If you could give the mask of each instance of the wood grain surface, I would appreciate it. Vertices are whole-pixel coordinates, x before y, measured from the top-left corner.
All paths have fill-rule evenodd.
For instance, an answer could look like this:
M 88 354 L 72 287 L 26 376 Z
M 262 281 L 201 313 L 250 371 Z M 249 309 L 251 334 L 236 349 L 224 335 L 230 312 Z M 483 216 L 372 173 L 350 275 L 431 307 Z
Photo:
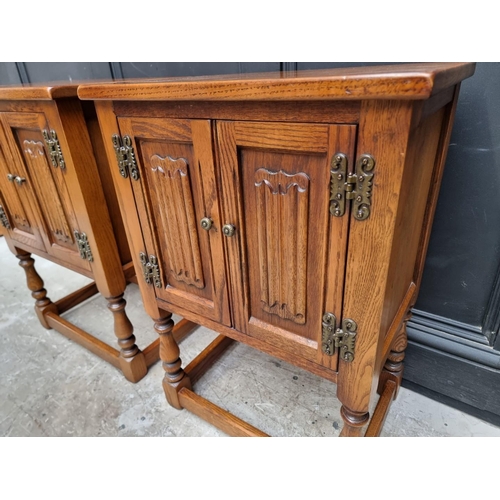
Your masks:
M 290 76 L 262 75 L 169 79 L 80 86 L 79 96 L 95 99 L 109 161 L 115 156 L 109 137 L 118 132 L 131 135 L 140 168 L 140 182 L 121 178 L 117 168 L 112 169 L 127 233 L 135 252 L 144 251 L 161 257 L 162 290 L 141 285 L 146 308 L 156 322 L 165 374 L 163 385 L 168 402 L 177 408 L 185 407 L 230 433 L 256 436 L 256 430 L 191 391 L 190 372 L 196 380 L 231 342 L 221 336 L 183 372 L 179 348 L 172 334 L 173 323 L 165 309 L 337 383 L 337 395 L 342 403 L 343 436 L 359 436 L 370 419 L 368 411 L 377 388 L 383 393 L 367 435 L 378 435 L 402 375 L 408 311 L 416 298 L 436 201 L 459 82 L 474 73 L 474 63 L 432 63 L 410 65 L 302 72 Z M 370 216 L 358 221 L 347 204 L 344 217 L 330 213 L 332 190 L 332 157 L 343 152 L 351 174 L 360 155 L 370 154 L 375 160 Z M 334 314 L 340 322 L 348 317 L 358 324 L 352 363 L 321 351 L 322 318 L 326 311 Z M 198 224 L 201 215 L 211 217 L 215 228 L 203 233 Z M 235 229 L 224 237 L 223 226 Z M 350 181 L 346 189 L 356 189 Z
M 46 85 L 38 83 L 9 86 L 0 86 L 0 100 L 38 100 L 52 100 L 57 98 L 76 97 L 77 95 L 78 82 L 54 82 Z
M 142 352 L 137 347 L 132 325 L 127 316 L 123 296 L 126 280 L 94 155 L 94 151 L 80 101 L 76 97 L 76 85 L 72 85 L 72 92 L 53 92 L 47 87 L 50 98 L 36 99 L 36 92 L 29 97 L 23 88 L 17 89 L 21 100 L 0 100 L 0 202 L 6 206 L 12 229 L 5 231 L 9 248 L 17 255 L 26 273 L 28 286 L 35 301 L 35 310 L 43 327 L 56 329 L 120 369 L 128 380 L 136 382 L 146 374 L 147 369 Z M 116 350 L 64 319 L 60 315 L 94 294 L 97 290 L 107 298 L 114 320 L 114 329 L 121 351 Z M 96 280 L 93 284 L 69 295 L 53 304 L 48 297 L 41 278 L 36 272 L 31 252 L 85 275 Z M 54 159 L 43 135 L 57 133 L 59 151 L 65 161 Z M 93 256 L 82 258 L 77 243 L 77 234 L 85 233 Z M 94 115 L 93 135 L 97 142 L 96 131 L 97 121 Z
M 183 388 L 179 393 L 179 400 L 183 407 L 202 418 L 223 431 L 230 436 L 237 437 L 269 437 L 265 433 L 254 427 L 225 410 L 205 399 L 187 388 Z
M 292 74 L 272 73 L 181 78 L 152 79 L 140 82 L 128 81 L 120 81 L 104 84 L 83 84 L 78 89 L 78 95 L 81 99 L 146 100 L 192 100 L 195 95 L 197 100 L 237 101 L 266 100 L 275 101 L 288 100 L 363 99 L 425 99 L 438 92 L 457 83 L 473 74 L 475 67 L 474 63 L 425 63 L 390 66 L 380 66 L 299 71 Z

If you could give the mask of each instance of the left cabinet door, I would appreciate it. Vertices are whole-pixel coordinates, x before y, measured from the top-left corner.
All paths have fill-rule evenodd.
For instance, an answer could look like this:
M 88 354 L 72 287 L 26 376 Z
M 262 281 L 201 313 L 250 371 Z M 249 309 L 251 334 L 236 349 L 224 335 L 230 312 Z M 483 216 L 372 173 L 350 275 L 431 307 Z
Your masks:
M 14 113 L 6 112 L 0 114 L 2 124 L 10 161 L 6 160 L 13 176 L 20 177 L 19 181 L 14 180 L 15 187 L 24 205 L 29 204 L 48 254 L 76 267 L 91 270 L 89 262 L 81 258 L 74 232 L 80 230 L 66 180 L 66 173 L 68 166 L 57 162 L 53 163 L 44 138 L 44 130 L 49 134 L 51 130 L 43 113 Z
M 135 206 L 126 207 L 126 210 L 137 210 L 146 247 L 144 251 L 149 259 L 152 254 L 157 259 L 161 280 L 154 289 L 157 299 L 166 303 L 165 308 L 189 317 L 189 313 L 200 315 L 225 324 L 230 324 L 219 202 L 216 180 L 212 135 L 212 124 L 207 120 L 191 120 L 118 116 L 119 129 L 124 140 L 133 148 L 136 173 L 130 172 L 129 179 L 135 197 Z
M 19 186 L 16 182 L 11 163 L 7 161 L 8 156 L 4 153 L 5 145 L 3 139 L 1 126 L 0 128 L 0 215 L 2 219 L 0 222 L 5 229 L 12 240 L 27 246 L 35 250 L 46 251 L 45 245 L 41 236 L 38 226 L 27 197 L 23 197 L 23 185 Z

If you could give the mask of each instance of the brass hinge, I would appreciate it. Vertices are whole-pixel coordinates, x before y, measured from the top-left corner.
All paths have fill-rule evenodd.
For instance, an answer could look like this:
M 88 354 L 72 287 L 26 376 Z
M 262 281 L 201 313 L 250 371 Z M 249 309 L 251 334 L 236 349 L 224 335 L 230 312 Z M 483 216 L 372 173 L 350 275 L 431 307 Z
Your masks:
M 5 211 L 1 205 L 0 208 L 0 224 L 7 229 L 11 230 L 11 227 Z
M 335 348 L 340 348 L 339 356 L 346 362 L 353 362 L 355 351 L 355 340 L 357 332 L 357 323 L 351 319 L 344 319 L 342 322 L 342 328 L 336 328 L 337 322 L 336 316 L 332 313 L 325 313 L 323 317 L 322 326 L 322 351 L 329 356 L 333 356 L 335 352 Z
M 88 241 L 86 233 L 79 233 L 76 229 L 74 232 L 75 239 L 80 253 L 80 257 L 89 261 L 89 262 L 93 262 L 93 257 L 89 242 Z
M 333 157 L 331 163 L 331 175 L 330 188 L 331 192 L 330 201 L 330 213 L 336 217 L 344 216 L 346 204 L 346 200 L 353 200 L 353 211 L 354 217 L 358 220 L 364 220 L 368 218 L 370 214 L 370 210 L 373 179 L 373 170 L 375 166 L 375 160 L 370 154 L 364 154 L 359 157 L 356 163 L 355 173 L 348 173 L 348 161 L 346 156 L 342 153 L 336 153 Z
M 66 166 L 58 138 L 55 130 L 43 130 L 42 133 L 46 146 L 48 150 L 52 165 L 57 168 L 58 166 L 62 169 L 65 169 Z
M 160 288 L 162 287 L 159 268 L 156 257 L 152 255 L 148 259 L 145 253 L 141 252 L 139 255 L 142 266 L 144 279 L 147 284 L 154 284 L 155 287 Z
M 116 134 L 112 136 L 112 140 L 119 168 L 120 174 L 126 179 L 130 173 L 131 178 L 135 180 L 139 180 L 139 172 L 135 158 L 135 154 L 130 136 L 126 135 L 121 140 L 120 136 Z

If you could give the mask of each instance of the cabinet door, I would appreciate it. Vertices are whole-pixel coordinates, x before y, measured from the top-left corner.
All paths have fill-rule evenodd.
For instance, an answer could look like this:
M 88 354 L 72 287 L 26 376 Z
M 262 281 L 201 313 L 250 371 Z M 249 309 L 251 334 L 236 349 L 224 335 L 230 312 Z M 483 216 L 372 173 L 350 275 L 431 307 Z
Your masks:
M 322 318 L 326 311 L 341 317 L 349 213 L 338 219 L 329 213 L 331 159 L 337 151 L 346 154 L 352 164 L 356 127 L 348 125 L 344 126 L 305 124 L 230 122 L 218 122 L 217 129 L 222 182 L 224 222 L 236 226 L 235 236 L 227 238 L 226 245 L 231 276 L 234 321 L 237 329 L 277 347 L 333 369 L 337 367 L 337 355 L 327 357 L 321 350 Z
M 42 238 L 34 218 L 26 192 L 26 188 L 23 184 L 19 185 L 12 179 L 17 170 L 13 167 L 12 162 L 8 162 L 7 157 L 3 152 L 5 145 L 5 135 L 2 134 L 2 128 L 0 124 L 0 204 L 2 208 L 5 226 L 10 238 L 14 241 L 27 245 L 35 250 L 46 251 L 45 246 Z
M 211 124 L 205 120 L 179 120 L 119 117 L 118 121 L 121 134 L 132 139 L 139 175 L 138 181 L 130 179 L 141 223 L 147 254 L 156 256 L 162 277 L 162 286 L 155 288 L 156 297 L 185 311 L 203 315 L 209 318 L 226 324 L 230 324 L 219 211 L 219 202 L 215 179 Z M 213 226 L 207 231 L 201 227 L 202 218 L 210 218 Z
M 81 259 L 74 235 L 74 231 L 79 231 L 79 225 L 72 205 L 69 191 L 65 177 L 66 169 L 59 166 L 53 166 L 41 131 L 50 129 L 44 113 L 0 113 L 0 118 L 2 122 L 11 158 L 10 168 L 15 170 L 15 174 L 26 179 L 18 188 L 19 197 L 23 199 L 23 204 L 28 200 L 45 244 L 46 251 L 53 256 L 78 267 L 90 270 L 90 264 L 85 260 Z

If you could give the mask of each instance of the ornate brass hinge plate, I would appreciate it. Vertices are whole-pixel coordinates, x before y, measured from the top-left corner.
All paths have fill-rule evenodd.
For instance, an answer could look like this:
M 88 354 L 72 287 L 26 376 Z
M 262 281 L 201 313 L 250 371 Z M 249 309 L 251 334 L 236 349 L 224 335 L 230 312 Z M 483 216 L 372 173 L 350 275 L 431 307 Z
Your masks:
M 342 328 L 336 328 L 337 322 L 336 316 L 331 313 L 325 313 L 323 317 L 322 326 L 322 351 L 329 356 L 333 356 L 336 348 L 340 348 L 339 354 L 341 359 L 347 362 L 351 362 L 354 360 L 355 348 L 355 339 L 357 332 L 357 326 L 356 322 L 350 319 L 344 319 L 342 322 Z
M 5 211 L 1 205 L 0 208 L 0 224 L 7 229 L 11 229 L 11 227 Z
M 367 154 L 361 155 L 356 163 L 355 173 L 348 173 L 348 161 L 346 156 L 342 153 L 336 153 L 333 157 L 331 161 L 330 202 L 330 213 L 336 217 L 340 217 L 344 215 L 346 206 L 346 200 L 353 200 L 353 215 L 358 220 L 364 220 L 368 218 L 370 214 L 371 199 L 373 180 L 373 170 L 375 166 L 375 160 L 371 155 Z
M 112 136 L 112 140 L 119 168 L 120 174 L 126 179 L 130 173 L 131 178 L 135 180 L 139 180 L 139 172 L 135 158 L 135 154 L 130 136 L 126 135 L 121 140 L 120 136 L 116 134 Z
M 57 168 L 58 166 L 62 169 L 65 169 L 66 166 L 58 138 L 55 130 L 43 130 L 42 133 L 49 155 L 52 165 Z
M 143 270 L 144 279 L 147 284 L 154 284 L 155 287 L 160 288 L 162 287 L 159 268 L 156 257 L 152 255 L 148 259 L 145 253 L 141 252 L 139 255 Z
M 80 257 L 87 260 L 92 263 L 93 257 L 90 245 L 88 241 L 86 233 L 79 233 L 76 229 L 74 232 L 75 240 L 77 244 L 80 253 Z

